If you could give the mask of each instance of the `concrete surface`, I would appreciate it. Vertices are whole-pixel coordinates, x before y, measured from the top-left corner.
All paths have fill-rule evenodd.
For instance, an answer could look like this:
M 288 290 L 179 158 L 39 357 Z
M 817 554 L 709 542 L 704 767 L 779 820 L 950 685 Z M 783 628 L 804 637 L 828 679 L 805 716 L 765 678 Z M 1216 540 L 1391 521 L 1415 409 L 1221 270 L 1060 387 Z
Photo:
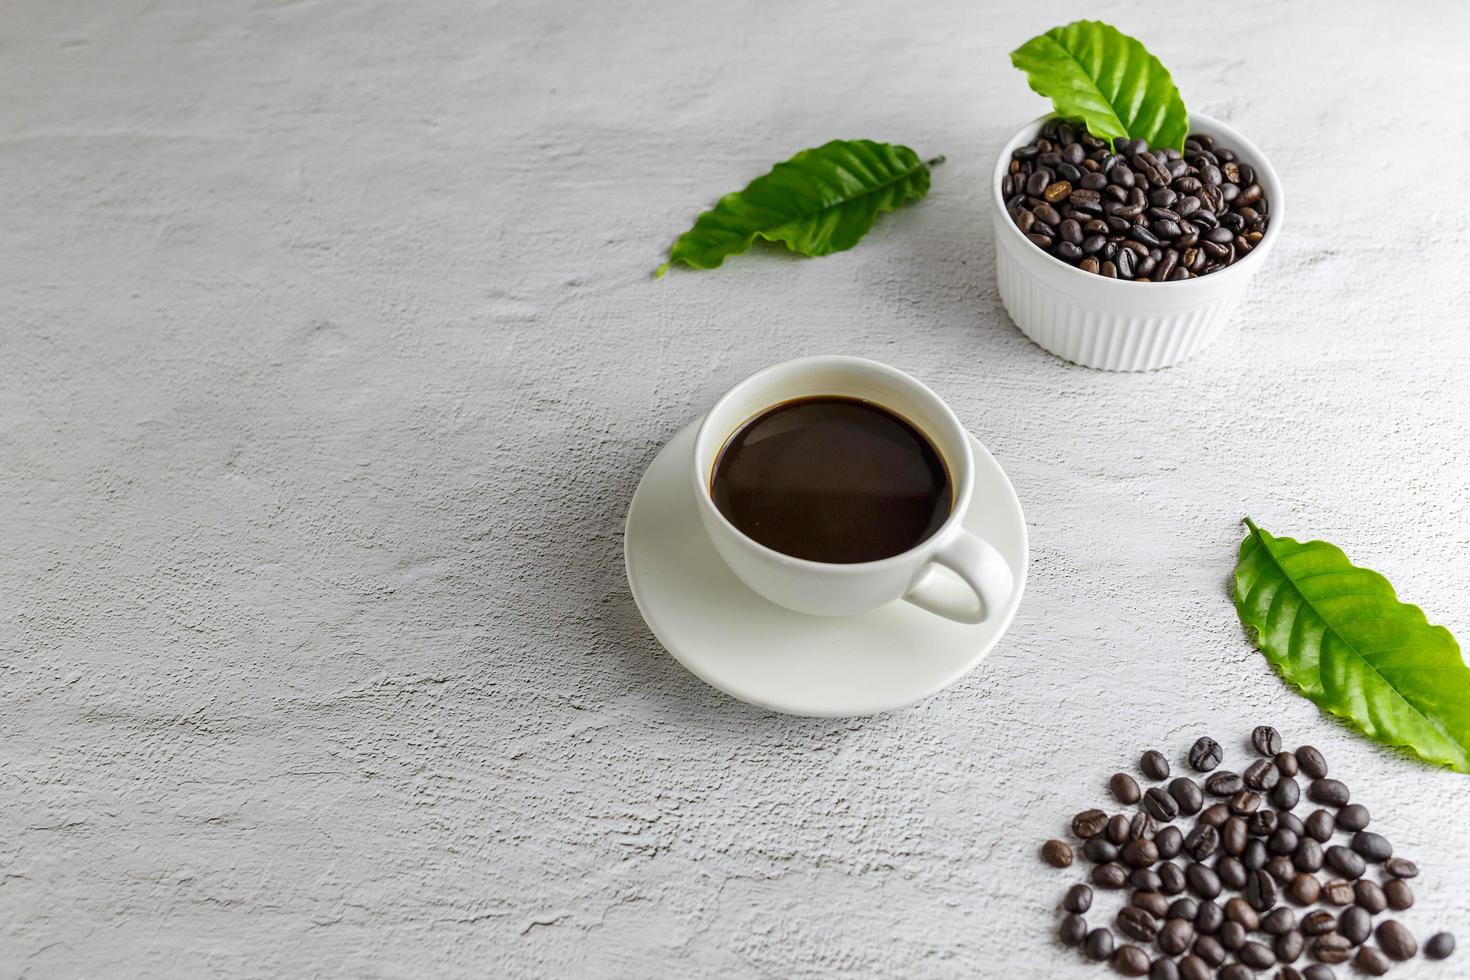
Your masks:
M 1332 539 L 1464 638 L 1470 635 L 1470 345 L 1463 193 L 1470 151 L 1464 50 L 1470 7 L 1243 1 L 1208 11 L 1117 2 L 1104 13 L 1171 64 L 1188 102 L 1243 129 L 1272 157 L 1292 191 L 1290 227 L 1232 330 L 1192 364 L 1146 377 L 1090 373 L 1044 355 L 1007 323 L 994 291 L 985 181 L 996 146 L 1043 107 L 1005 57 L 1022 40 L 1098 7 L 964 2 L 435 3 L 13 0 L 0 26 L 0 915 L 0 975 L 12 977 L 1083 977 L 1107 975 L 1051 942 L 1057 899 L 1075 875 L 1043 868 L 1035 849 L 1146 746 L 1180 751 L 1199 732 L 1237 743 L 1261 720 L 1323 748 L 1394 840 L 1425 867 L 1410 925 L 1470 929 L 1469 781 L 1359 740 L 1286 689 L 1244 640 L 1224 591 L 1245 513 L 1273 531 Z M 934 385 L 1010 471 L 1029 517 L 1035 565 L 1014 631 L 970 678 L 911 711 L 834 723 L 763 715 L 704 687 L 661 652 L 638 618 L 622 580 L 621 519 L 636 480 L 660 443 L 737 378 L 769 362 L 809 352 L 850 352 L 898 364 Z M 648 276 L 700 209 L 798 149 L 835 137 L 885 138 L 948 157 L 929 200 L 884 219 L 858 250 L 813 262 L 762 250 L 713 272 Z M 1415 964 L 1399 977 L 1464 976 L 1459 964 Z

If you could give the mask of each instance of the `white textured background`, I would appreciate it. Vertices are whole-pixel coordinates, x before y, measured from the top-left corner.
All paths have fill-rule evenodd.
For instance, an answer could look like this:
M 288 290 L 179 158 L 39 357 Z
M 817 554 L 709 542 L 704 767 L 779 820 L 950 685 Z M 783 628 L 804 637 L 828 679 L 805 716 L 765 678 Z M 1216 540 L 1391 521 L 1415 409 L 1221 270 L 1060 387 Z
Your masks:
M 1243 639 L 1224 589 L 1246 512 L 1275 532 L 1333 539 L 1463 637 L 1470 637 L 1470 309 L 1465 198 L 1470 147 L 1465 5 L 1240 2 L 1217 7 L 943 2 L 296 2 L 11 0 L 0 22 L 0 968 L 4 976 L 1088 977 L 1105 975 L 1052 942 L 1056 899 L 1075 875 L 1043 868 L 1035 850 L 1145 746 L 1181 750 L 1202 731 L 1236 741 L 1263 719 L 1323 748 L 1392 838 L 1424 867 L 1411 925 L 1455 927 L 1470 945 L 1470 781 L 1354 738 L 1285 688 Z M 660 444 L 738 377 L 779 358 L 836 351 L 885 359 L 933 384 L 1007 467 L 1027 510 L 1035 565 L 1014 630 L 970 677 L 916 709 L 839 723 L 763 715 L 702 686 L 659 649 L 637 616 L 622 578 L 621 521 L 634 484 Z M 1289 228 L 1233 328 L 1192 364 L 1146 377 L 1092 373 L 1046 356 L 1009 325 L 994 291 L 985 181 L 997 145 L 1045 107 L 1008 65 L 1007 51 L 1048 26 L 1099 12 L 1149 42 L 1193 106 L 1238 125 L 1273 158 L 1291 192 Z M 929 199 L 885 220 L 855 252 L 808 262 L 761 250 L 714 272 L 648 276 L 700 209 L 798 149 L 836 137 L 882 138 L 948 157 Z M 1464 977 L 1470 949 L 1397 976 Z

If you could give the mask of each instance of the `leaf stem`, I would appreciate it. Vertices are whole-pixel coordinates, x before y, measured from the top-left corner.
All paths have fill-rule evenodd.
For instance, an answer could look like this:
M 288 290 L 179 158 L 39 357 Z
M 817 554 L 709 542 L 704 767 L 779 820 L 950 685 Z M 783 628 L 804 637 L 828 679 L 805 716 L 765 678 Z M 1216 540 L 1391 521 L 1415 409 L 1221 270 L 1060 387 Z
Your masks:
M 943 155 L 940 155 L 925 162 L 926 167 L 936 167 L 945 163 L 947 158 Z

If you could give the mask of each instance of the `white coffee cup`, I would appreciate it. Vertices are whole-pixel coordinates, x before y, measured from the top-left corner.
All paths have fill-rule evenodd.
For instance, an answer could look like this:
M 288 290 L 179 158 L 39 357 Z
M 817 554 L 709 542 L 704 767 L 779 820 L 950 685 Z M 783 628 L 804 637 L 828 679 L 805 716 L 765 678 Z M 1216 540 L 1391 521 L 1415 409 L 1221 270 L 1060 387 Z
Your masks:
M 980 623 L 1002 609 L 1014 590 L 1013 572 L 995 548 L 963 527 L 963 518 L 974 496 L 974 460 L 968 433 L 945 403 L 927 387 L 905 373 L 881 363 L 849 356 L 816 356 L 770 366 L 739 383 L 716 402 L 699 425 L 693 454 L 692 477 L 701 520 L 719 555 L 747 586 L 773 603 L 803 613 L 824 616 L 851 616 L 902 598 L 930 612 L 963 623 Z M 825 563 L 789 556 L 760 544 L 735 527 L 719 510 L 711 497 L 712 470 L 727 440 L 751 418 L 792 399 L 826 395 L 866 400 L 900 416 L 925 434 L 947 464 L 952 490 L 952 512 L 935 533 L 905 552 L 880 560 L 855 563 Z M 950 570 L 968 588 L 958 588 L 939 568 Z

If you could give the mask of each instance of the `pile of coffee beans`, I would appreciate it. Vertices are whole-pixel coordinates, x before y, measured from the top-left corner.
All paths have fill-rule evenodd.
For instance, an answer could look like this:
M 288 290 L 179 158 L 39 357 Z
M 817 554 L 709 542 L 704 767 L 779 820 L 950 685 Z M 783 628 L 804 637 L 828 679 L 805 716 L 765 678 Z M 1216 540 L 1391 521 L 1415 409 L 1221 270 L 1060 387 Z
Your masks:
M 1248 740 L 1256 757 L 1240 773 L 1220 768 L 1226 753 L 1214 739 L 1198 738 L 1185 756 L 1192 773 L 1172 778 L 1168 758 L 1154 749 L 1142 754 L 1138 772 L 1152 785 L 1143 790 L 1133 774 L 1118 772 L 1108 782 L 1109 793 L 1126 811 L 1083 810 L 1071 820 L 1071 830 L 1091 868 L 1088 882 L 1071 885 L 1063 899 L 1058 938 L 1092 960 L 1109 961 L 1119 974 L 1156 980 L 1251 980 L 1275 970 L 1275 980 L 1337 980 L 1333 966 L 1350 962 L 1362 973 L 1377 977 L 1419 953 L 1420 943 L 1406 927 L 1386 913 L 1406 910 L 1416 902 L 1410 881 L 1420 873 L 1414 862 L 1396 854 L 1390 841 L 1373 829 L 1368 808 L 1352 800 L 1348 785 L 1330 776 L 1323 753 L 1308 745 L 1287 752 L 1276 729 L 1260 725 Z M 1096 889 L 1124 892 L 1127 901 L 1110 926 L 1088 921 Z M 1047 840 L 1040 852 L 1056 868 L 1073 864 L 1073 847 L 1063 840 Z M 1454 936 L 1441 931 L 1422 944 L 1426 957 L 1443 960 L 1454 952 Z M 1319 805 L 1303 818 L 1295 811 L 1305 802 Z
M 1243 258 L 1262 240 L 1269 222 L 1269 203 L 1252 167 L 1205 133 L 1188 136 L 1183 153 L 1171 148 L 1151 151 L 1142 139 L 1107 141 L 1093 137 L 1080 122 L 1054 119 L 1044 125 L 1037 140 L 1014 150 L 1001 190 L 1009 215 L 1027 238 L 1044 251 L 1087 272 L 1111 278 L 1157 282 L 1184 280 L 1217 271 Z

